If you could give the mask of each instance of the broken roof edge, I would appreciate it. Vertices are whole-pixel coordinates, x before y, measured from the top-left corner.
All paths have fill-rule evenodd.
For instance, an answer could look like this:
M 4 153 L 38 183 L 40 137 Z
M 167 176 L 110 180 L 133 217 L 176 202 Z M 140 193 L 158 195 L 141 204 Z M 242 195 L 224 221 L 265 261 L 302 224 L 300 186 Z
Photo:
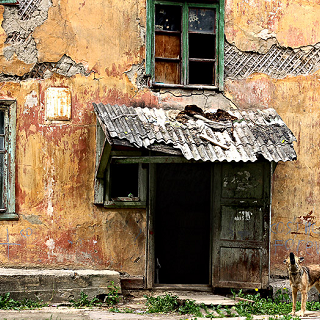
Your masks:
M 226 126 L 229 130 L 213 128 L 204 124 L 202 119 L 193 118 L 181 124 L 176 118 L 181 110 L 168 110 L 152 108 L 136 108 L 117 105 L 113 106 L 100 104 L 93 104 L 100 123 L 104 124 L 105 132 L 109 135 L 111 144 L 117 145 L 116 141 L 124 141 L 132 147 L 137 148 L 145 148 L 149 150 L 155 145 L 166 144 L 167 150 L 163 153 L 172 154 L 169 150 L 179 150 L 186 159 L 200 161 L 254 162 L 260 159 L 261 154 L 266 161 L 283 162 L 296 160 L 297 156 L 292 144 L 296 139 L 292 132 L 273 108 L 243 110 L 239 109 L 227 111 L 236 116 L 237 120 L 232 122 L 232 127 Z M 209 133 L 214 142 L 202 141 L 201 135 L 204 128 Z

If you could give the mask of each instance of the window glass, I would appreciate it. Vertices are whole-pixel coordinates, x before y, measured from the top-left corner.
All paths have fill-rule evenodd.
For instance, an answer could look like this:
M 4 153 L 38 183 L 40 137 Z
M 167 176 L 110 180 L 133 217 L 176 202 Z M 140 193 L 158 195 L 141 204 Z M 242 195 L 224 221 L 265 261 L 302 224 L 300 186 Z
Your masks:
M 211 9 L 197 8 L 192 8 L 190 9 L 189 10 L 189 31 L 206 32 L 212 33 L 215 32 L 215 10 Z
M 155 29 L 157 30 L 174 31 L 180 31 L 181 29 L 181 10 L 180 6 L 164 5 L 156 5 L 155 16 Z

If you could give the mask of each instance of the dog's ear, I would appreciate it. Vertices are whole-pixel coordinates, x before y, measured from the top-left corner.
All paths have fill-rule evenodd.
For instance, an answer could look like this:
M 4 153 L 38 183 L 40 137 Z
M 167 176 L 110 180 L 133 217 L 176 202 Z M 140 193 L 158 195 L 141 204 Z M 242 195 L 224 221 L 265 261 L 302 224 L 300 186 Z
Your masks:
M 301 262 L 305 261 L 304 260 L 304 257 L 300 257 L 299 260 Z

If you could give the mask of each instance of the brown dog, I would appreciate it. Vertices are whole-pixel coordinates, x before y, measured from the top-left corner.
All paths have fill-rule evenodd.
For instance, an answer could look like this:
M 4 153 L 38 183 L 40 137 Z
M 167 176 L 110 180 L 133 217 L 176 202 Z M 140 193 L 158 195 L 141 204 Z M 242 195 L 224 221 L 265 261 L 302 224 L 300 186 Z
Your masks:
M 297 316 L 304 316 L 306 308 L 307 294 L 311 287 L 315 286 L 320 294 L 320 265 L 301 266 L 301 262 L 305 259 L 301 257 L 297 257 L 291 252 L 288 258 L 283 261 L 287 267 L 290 283 L 292 291 L 292 310 L 291 315 L 295 315 L 297 297 L 297 293 L 300 289 L 301 295 L 301 311 L 297 312 Z

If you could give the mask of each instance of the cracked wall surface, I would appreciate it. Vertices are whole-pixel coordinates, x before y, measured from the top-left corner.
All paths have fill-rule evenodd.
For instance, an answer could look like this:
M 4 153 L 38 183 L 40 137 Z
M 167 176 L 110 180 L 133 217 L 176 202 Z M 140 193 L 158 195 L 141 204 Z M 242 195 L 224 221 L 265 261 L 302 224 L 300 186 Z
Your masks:
M 95 132 L 96 120 L 92 107 L 93 102 L 182 110 L 188 104 L 195 104 L 204 109 L 261 108 L 274 107 L 298 139 L 296 146 L 298 160 L 293 163 L 279 164 L 274 174 L 273 189 L 271 249 L 271 272 L 279 275 L 282 271 L 283 255 L 290 249 L 297 251 L 306 257 L 307 262 L 316 262 L 319 257 L 320 237 L 316 229 L 320 223 L 320 150 L 319 146 L 320 92 L 319 80 L 320 6 L 317 0 L 226 0 L 225 21 L 225 91 L 204 90 L 166 89 L 151 90 L 147 85 L 145 65 L 146 0 L 114 0 L 98 1 L 52 0 L 33 1 L 34 6 L 28 12 L 28 0 L 17 7 L 0 6 L 0 97 L 4 100 L 15 100 L 17 104 L 17 131 L 16 170 L 17 210 L 21 220 L 14 222 L 0 222 L 0 238 L 5 239 L 8 229 L 10 240 L 21 245 L 10 248 L 9 258 L 5 246 L 0 246 L 1 266 L 40 267 L 46 266 L 51 268 L 68 267 L 111 268 L 134 275 L 145 275 L 146 211 L 142 209 L 117 211 L 93 206 L 95 161 Z M 52 87 L 67 87 L 71 93 L 71 119 L 67 121 L 46 121 L 46 91 Z M 315 225 L 310 234 L 302 234 L 305 218 L 311 211 Z M 287 228 L 288 224 L 298 226 L 298 234 L 294 234 Z M 312 237 L 313 247 L 307 248 L 306 243 Z M 27 237 L 25 231 L 29 227 L 33 232 Z
M 242 79 L 248 77 L 254 73 L 263 73 L 273 78 L 284 78 L 289 75 L 294 76 L 311 74 L 320 69 L 320 43 L 307 47 L 294 49 L 286 47 L 281 47 L 275 44 L 265 53 L 250 52 L 240 51 L 234 46 L 226 42 L 225 45 L 225 78 L 236 79 Z
M 225 30 L 227 41 L 234 45 L 242 51 L 254 51 L 264 53 L 275 43 L 273 39 L 277 41 L 281 47 L 285 47 L 298 48 L 304 46 L 313 45 L 320 42 L 319 26 L 320 20 L 320 3 L 316 0 L 307 1 L 305 0 L 264 0 L 260 1 L 252 0 L 225 0 Z
M 27 64 L 32 64 L 38 62 L 38 54 L 35 41 L 32 34 L 34 30 L 48 18 L 48 11 L 52 4 L 50 0 L 42 0 L 30 15 L 28 19 L 23 20 L 22 18 L 24 10 L 20 13 L 18 6 L 6 6 L 3 15 L 2 27 L 6 34 L 7 34 L 6 45 L 3 49 L 3 54 L 7 60 L 11 60 L 14 54 L 18 59 Z
M 49 78 L 55 73 L 67 77 L 71 77 L 77 74 L 88 76 L 92 72 L 87 72 L 84 66 L 80 63 L 78 64 L 69 57 L 65 55 L 57 62 L 52 62 L 36 63 L 32 69 L 28 72 L 21 76 L 15 75 L 4 74 L 0 74 L 0 81 L 14 81 L 12 82 L 25 81 L 31 79 L 42 79 Z

